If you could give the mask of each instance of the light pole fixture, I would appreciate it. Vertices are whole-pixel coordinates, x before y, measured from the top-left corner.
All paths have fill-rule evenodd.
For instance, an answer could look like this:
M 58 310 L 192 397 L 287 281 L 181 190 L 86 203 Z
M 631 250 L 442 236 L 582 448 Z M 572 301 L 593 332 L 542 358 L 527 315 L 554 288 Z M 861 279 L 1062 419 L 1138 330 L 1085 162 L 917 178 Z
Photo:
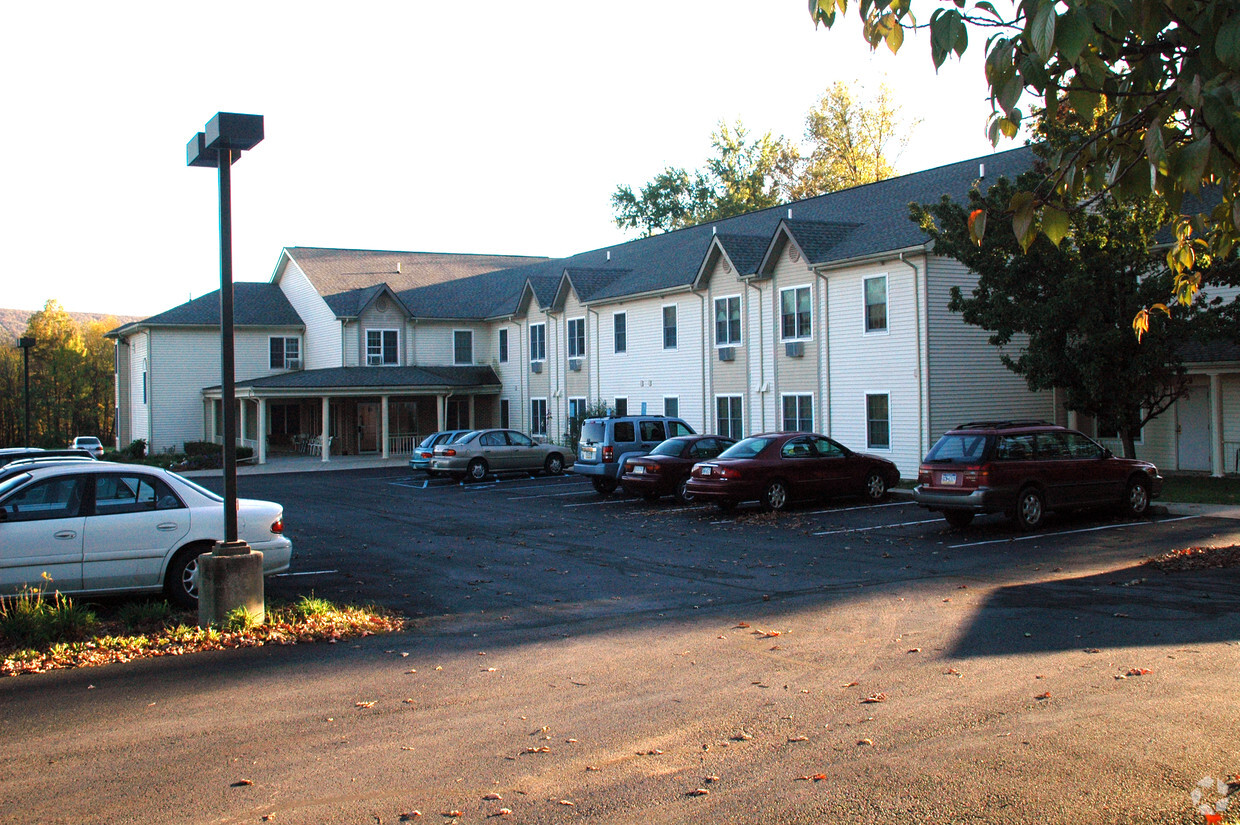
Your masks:
M 30 447 L 30 430 L 29 426 L 30 414 L 29 360 L 30 350 L 38 343 L 34 337 L 20 337 L 17 346 L 23 350 L 24 376 L 24 446 Z
M 263 116 L 220 112 L 207 123 L 204 131 L 196 134 L 187 144 L 187 166 L 218 169 L 219 195 L 221 361 L 221 388 L 223 412 L 224 540 L 217 543 L 209 555 L 200 556 L 198 566 L 199 624 L 221 623 L 236 607 L 243 607 L 260 622 L 263 616 L 262 554 L 251 550 L 247 543 L 238 539 L 237 518 L 235 376 L 231 208 L 231 165 L 239 159 L 242 151 L 251 149 L 264 138 Z

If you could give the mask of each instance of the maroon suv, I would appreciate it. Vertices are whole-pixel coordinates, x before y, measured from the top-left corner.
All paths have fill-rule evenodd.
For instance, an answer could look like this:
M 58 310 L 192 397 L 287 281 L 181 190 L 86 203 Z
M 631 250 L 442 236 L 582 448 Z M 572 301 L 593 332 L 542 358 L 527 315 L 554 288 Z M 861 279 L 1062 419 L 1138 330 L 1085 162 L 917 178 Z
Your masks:
M 1079 432 L 1040 421 L 1019 422 L 977 422 L 963 425 L 944 434 L 921 463 L 914 501 L 924 508 L 940 512 L 955 527 L 967 526 L 976 514 L 1001 512 L 1009 516 L 1022 531 L 1040 527 L 1048 510 L 1065 510 L 1101 506 L 1117 506 L 1130 516 L 1144 515 L 1151 500 L 1161 493 L 1163 479 L 1150 462 L 1120 458 Z

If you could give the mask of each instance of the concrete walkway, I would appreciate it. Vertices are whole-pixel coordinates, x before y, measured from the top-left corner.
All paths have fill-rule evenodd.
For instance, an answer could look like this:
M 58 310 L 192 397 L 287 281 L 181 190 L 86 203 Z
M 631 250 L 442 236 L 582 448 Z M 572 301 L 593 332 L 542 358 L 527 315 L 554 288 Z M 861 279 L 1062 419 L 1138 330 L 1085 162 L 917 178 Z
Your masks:
M 383 459 L 376 456 L 331 456 L 329 461 L 323 461 L 319 456 L 301 455 L 268 456 L 267 462 L 261 465 L 250 462 L 238 463 L 237 476 L 269 474 L 313 472 L 385 468 L 397 468 L 408 469 L 409 455 L 394 456 L 388 459 Z M 181 472 L 185 477 L 222 477 L 222 469 L 212 469 Z

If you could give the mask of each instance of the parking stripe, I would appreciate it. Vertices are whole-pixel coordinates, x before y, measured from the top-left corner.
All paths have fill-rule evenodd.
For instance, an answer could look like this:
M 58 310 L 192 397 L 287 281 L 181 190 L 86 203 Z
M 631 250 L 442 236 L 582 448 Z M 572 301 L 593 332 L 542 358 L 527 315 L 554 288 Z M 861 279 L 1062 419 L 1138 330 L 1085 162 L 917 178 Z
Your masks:
M 860 532 L 923 524 L 941 521 L 937 518 L 923 520 L 870 526 L 855 528 L 845 528 L 837 530 L 810 533 L 813 536 L 822 536 Z
M 855 506 L 844 508 L 829 509 L 814 511 L 808 511 L 802 515 L 810 515 L 825 514 L 846 512 L 858 510 L 884 508 L 887 507 L 913 505 L 912 501 L 898 501 L 880 504 L 871 504 Z
M 289 577 L 310 576 L 317 575 L 334 574 L 340 572 L 337 570 L 321 570 L 317 571 L 290 572 L 275 574 L 272 577 Z
M 576 504 L 567 504 L 563 506 L 566 508 L 572 507 L 591 506 L 610 504 L 624 504 L 629 503 L 629 499 L 606 499 L 608 500 L 594 501 Z
M 999 543 L 1007 543 L 1081 533 L 1100 531 L 1145 525 L 1152 525 L 1201 518 L 1201 516 L 1192 515 L 1153 521 L 1130 522 L 1121 524 L 1116 524 L 1049 533 L 1038 533 L 1006 538 L 967 543 L 949 546 L 949 549 L 956 549 L 980 546 Z
M 597 495 L 593 489 L 588 488 L 584 489 L 567 492 L 535 495 L 527 495 L 509 496 L 507 500 L 516 500 L 535 499 L 551 497 L 562 497 L 586 495 Z

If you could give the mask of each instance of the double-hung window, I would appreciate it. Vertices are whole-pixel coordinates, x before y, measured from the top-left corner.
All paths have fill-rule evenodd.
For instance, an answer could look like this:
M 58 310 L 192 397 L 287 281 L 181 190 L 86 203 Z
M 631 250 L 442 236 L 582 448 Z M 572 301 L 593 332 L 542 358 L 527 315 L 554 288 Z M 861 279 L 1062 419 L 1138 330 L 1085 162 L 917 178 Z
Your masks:
M 473 351 L 472 347 L 473 339 L 473 334 L 471 330 L 453 330 L 454 365 L 469 365 L 473 363 Z
M 367 366 L 390 365 L 397 365 L 399 361 L 399 330 L 371 330 L 366 331 L 366 362 Z
M 668 350 L 673 350 L 677 349 L 677 316 L 678 314 L 677 305 L 666 305 L 662 308 L 663 322 L 663 349 Z
M 790 432 L 795 431 L 812 432 L 814 427 L 813 420 L 813 395 L 784 395 L 782 400 L 783 412 L 782 430 Z
M 888 320 L 887 307 L 888 299 L 887 276 L 883 276 L 864 279 L 865 323 L 865 332 L 885 332 L 888 328 Z
M 616 354 L 627 353 L 627 313 L 623 312 L 613 313 L 614 351 Z
M 812 337 L 812 291 L 809 285 L 781 290 L 780 294 L 781 310 L 781 335 L 783 340 L 804 340 Z
M 540 362 L 546 360 L 546 323 L 530 324 L 529 332 L 530 362 Z
M 715 339 L 716 346 L 738 346 L 741 342 L 741 324 L 740 295 L 715 299 Z
M 498 359 L 500 363 L 507 363 L 509 359 L 509 350 L 508 329 L 502 328 L 498 330 Z
M 294 369 L 300 367 L 300 352 L 299 339 L 295 337 L 286 337 L 274 336 L 269 338 L 269 365 L 271 369 Z
M 866 394 L 867 447 L 873 449 L 890 449 L 891 445 L 890 436 L 890 423 L 889 396 L 885 394 Z
M 738 439 L 742 438 L 743 426 L 742 397 L 738 395 L 732 396 L 716 396 L 716 425 L 718 434 L 726 438 Z
M 586 347 L 585 318 L 567 320 L 567 349 L 569 358 L 581 358 L 585 356 Z
M 530 411 L 531 417 L 530 426 L 532 435 L 541 436 L 545 436 L 547 432 L 547 423 L 548 415 L 546 398 L 532 398 L 530 404 Z

